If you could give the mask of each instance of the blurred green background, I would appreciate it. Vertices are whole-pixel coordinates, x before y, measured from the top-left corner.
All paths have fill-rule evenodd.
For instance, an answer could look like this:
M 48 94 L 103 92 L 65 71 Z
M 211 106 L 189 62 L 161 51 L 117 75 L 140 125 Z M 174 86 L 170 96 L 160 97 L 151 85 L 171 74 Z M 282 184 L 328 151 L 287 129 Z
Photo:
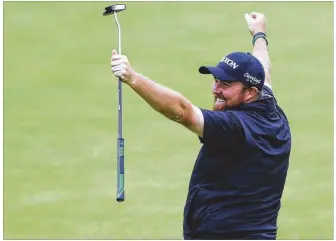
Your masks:
M 123 88 L 126 181 L 126 201 L 122 203 L 115 202 L 116 188 L 117 86 L 117 82 L 110 72 L 110 52 L 117 47 L 117 30 L 113 17 L 102 17 L 104 7 L 114 2 L 4 2 L 4 239 L 182 239 L 182 215 L 191 171 L 200 145 L 196 136 L 177 124 L 169 121 L 154 111 L 141 99 L 127 87 Z M 286 112 L 291 126 L 293 142 L 289 171 L 278 222 L 278 239 L 333 239 L 333 2 L 128 2 L 126 11 L 119 14 L 122 30 L 123 54 L 127 55 L 134 69 L 161 83 L 182 93 L 196 105 L 206 108 L 212 107 L 211 81 L 198 73 L 198 66 L 205 64 L 215 64 L 227 53 L 233 51 L 252 51 L 251 40 L 243 15 L 246 12 L 256 11 L 265 13 L 268 20 L 269 49 L 272 61 L 273 90 L 280 105 Z

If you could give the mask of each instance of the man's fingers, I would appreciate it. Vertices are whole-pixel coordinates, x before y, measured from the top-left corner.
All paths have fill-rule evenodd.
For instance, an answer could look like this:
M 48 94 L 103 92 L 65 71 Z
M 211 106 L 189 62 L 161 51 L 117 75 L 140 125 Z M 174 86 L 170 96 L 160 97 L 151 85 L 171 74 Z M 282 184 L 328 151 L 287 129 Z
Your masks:
M 119 77 L 123 79 L 125 74 L 125 71 L 118 71 L 113 73 L 115 74 L 114 75 L 117 77 Z
M 111 61 L 116 60 L 117 60 L 121 59 L 121 55 L 117 55 L 119 54 L 115 55 L 112 55 L 111 60 Z
M 264 18 L 264 14 L 256 12 L 252 12 L 251 15 L 252 19 L 260 19 Z
M 257 12 L 252 12 L 251 14 L 251 18 L 254 19 L 262 18 L 260 17 L 263 15 Z
M 120 71 L 113 72 L 115 73 L 113 74 L 117 77 L 121 77 L 122 73 L 121 69 Z
M 115 66 L 120 65 L 125 62 L 124 61 L 123 59 L 118 59 L 116 60 L 112 60 L 111 62 L 111 66 Z
M 260 13 L 256 12 L 253 12 L 249 14 L 247 13 L 245 13 L 244 16 L 247 21 L 252 20 L 253 20 L 263 17 L 264 15 Z
M 116 74 L 120 72 L 123 74 L 126 74 L 127 70 L 127 68 L 126 64 L 119 64 L 121 65 L 113 66 L 111 68 L 112 72 L 117 76 Z
M 111 67 L 111 69 L 114 76 L 121 79 L 122 81 L 126 83 L 127 82 L 131 79 L 133 71 L 131 67 L 130 66 L 127 56 L 118 54 L 116 50 L 112 50 L 111 63 L 110 61 Z
M 115 72 L 120 71 L 124 68 L 122 66 L 118 65 L 119 66 L 114 66 L 111 68 L 112 72 Z
M 111 59 L 111 63 L 113 61 L 121 60 L 125 62 L 128 62 L 128 58 L 126 56 L 122 55 L 112 55 Z

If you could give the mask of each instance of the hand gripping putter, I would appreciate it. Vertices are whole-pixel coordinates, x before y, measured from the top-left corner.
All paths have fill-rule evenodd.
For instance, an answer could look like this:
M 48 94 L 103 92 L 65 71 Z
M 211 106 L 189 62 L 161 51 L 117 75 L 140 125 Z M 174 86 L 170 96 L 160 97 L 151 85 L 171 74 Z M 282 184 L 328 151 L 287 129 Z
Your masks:
M 117 150 L 117 196 L 116 200 L 119 202 L 123 202 L 124 200 L 124 140 L 122 136 L 122 85 L 121 80 L 119 77 L 118 84 L 118 127 Z M 117 18 L 117 12 L 120 12 L 126 9 L 126 5 L 122 4 L 115 4 L 117 5 L 112 5 L 105 8 L 105 13 L 104 11 L 103 16 L 107 16 L 113 14 L 118 28 L 118 52 L 121 56 L 121 28 Z

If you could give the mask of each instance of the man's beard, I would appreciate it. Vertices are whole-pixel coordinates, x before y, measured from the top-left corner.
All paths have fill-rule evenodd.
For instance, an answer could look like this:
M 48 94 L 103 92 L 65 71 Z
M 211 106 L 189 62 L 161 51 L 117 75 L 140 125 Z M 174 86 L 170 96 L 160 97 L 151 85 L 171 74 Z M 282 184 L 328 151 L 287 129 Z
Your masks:
M 222 102 L 223 101 L 217 101 L 217 99 L 218 98 L 214 97 L 214 101 L 213 108 L 214 111 L 222 111 L 226 109 L 227 102 L 226 101 L 226 100 Z
M 227 100 L 221 101 L 217 101 L 217 100 L 216 96 L 214 99 L 213 110 L 216 111 L 222 111 L 228 109 L 235 109 L 235 107 L 239 106 L 245 103 L 244 101 L 234 101 L 232 104 L 232 100 L 229 105 L 227 102 Z

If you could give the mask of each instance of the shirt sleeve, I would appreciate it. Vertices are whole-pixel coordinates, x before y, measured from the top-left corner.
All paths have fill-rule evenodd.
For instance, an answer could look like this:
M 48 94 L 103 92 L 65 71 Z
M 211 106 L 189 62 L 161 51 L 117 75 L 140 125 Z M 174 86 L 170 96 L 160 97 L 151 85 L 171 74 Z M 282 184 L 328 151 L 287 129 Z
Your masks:
M 228 146 L 234 145 L 235 146 L 244 140 L 244 133 L 243 128 L 240 123 L 237 117 L 230 111 L 213 111 L 209 110 L 201 109 L 204 119 L 204 125 L 203 138 L 199 138 L 202 143 L 209 143 Z

